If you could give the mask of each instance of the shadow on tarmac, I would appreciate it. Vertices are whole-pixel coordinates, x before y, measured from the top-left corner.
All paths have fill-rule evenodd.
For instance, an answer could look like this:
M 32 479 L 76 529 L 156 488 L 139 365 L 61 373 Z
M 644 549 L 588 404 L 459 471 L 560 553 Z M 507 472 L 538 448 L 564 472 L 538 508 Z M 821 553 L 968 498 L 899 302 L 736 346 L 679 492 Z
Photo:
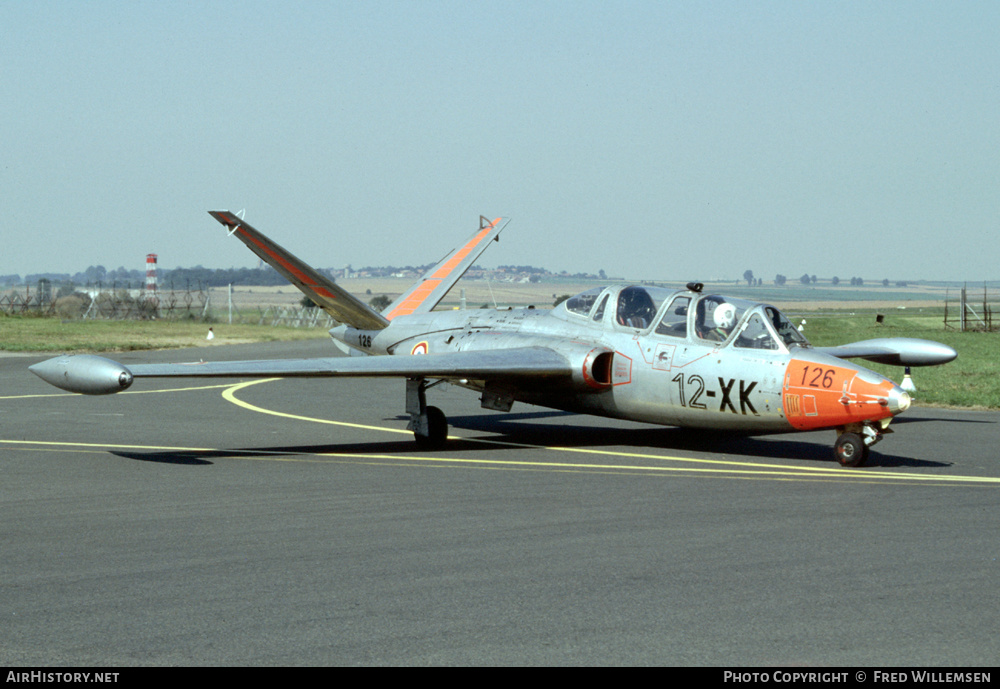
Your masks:
M 500 451 L 523 452 L 525 446 L 580 448 L 620 448 L 624 451 L 678 452 L 743 457 L 756 460 L 795 460 L 809 463 L 836 466 L 832 448 L 834 434 L 830 432 L 809 433 L 809 440 L 798 434 L 756 436 L 727 432 L 669 427 L 621 428 L 572 424 L 578 415 L 566 412 L 541 411 L 514 414 L 457 416 L 448 419 L 451 427 L 485 435 L 450 440 L 442 450 L 421 451 L 412 440 L 382 441 L 343 444 L 291 445 L 196 451 L 114 451 L 114 455 L 132 460 L 184 466 L 212 465 L 213 460 L 227 458 L 260 458 L 293 455 L 327 454 L 360 456 L 411 455 L 418 453 L 447 459 L 450 454 Z M 896 467 L 920 468 L 953 466 L 951 462 L 931 461 L 881 453 L 875 448 L 865 466 L 858 469 Z M 926 422 L 934 419 L 913 419 L 909 422 Z

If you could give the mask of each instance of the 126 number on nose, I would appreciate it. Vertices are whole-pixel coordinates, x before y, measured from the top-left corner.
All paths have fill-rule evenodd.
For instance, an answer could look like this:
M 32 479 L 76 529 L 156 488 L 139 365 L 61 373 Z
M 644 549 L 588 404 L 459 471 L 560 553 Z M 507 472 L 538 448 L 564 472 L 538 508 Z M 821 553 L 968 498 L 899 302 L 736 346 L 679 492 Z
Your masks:
M 801 385 L 816 388 L 823 388 L 828 389 L 832 387 L 834 383 L 835 370 L 831 369 L 824 369 L 820 367 L 811 368 L 813 375 L 807 384 L 810 372 L 809 366 L 803 368 L 803 375 Z

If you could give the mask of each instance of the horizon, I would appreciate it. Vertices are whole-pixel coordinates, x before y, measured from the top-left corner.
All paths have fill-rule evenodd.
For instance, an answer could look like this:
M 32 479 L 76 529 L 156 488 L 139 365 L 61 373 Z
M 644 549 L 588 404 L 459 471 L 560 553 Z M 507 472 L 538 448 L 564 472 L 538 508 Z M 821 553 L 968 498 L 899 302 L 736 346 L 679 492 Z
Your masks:
M 769 278 L 754 277 L 762 280 L 761 284 L 749 286 L 746 279 L 734 277 L 675 278 L 657 277 L 636 277 L 607 275 L 603 278 L 587 271 L 562 271 L 557 273 L 543 266 L 526 265 L 522 266 L 544 271 L 541 281 L 575 279 L 610 284 L 667 283 L 681 285 L 696 281 L 709 285 L 731 285 L 744 289 L 775 287 L 783 289 L 816 287 L 822 285 L 838 289 L 851 288 L 903 289 L 921 286 L 947 286 L 970 285 L 991 288 L 1000 287 L 1000 280 L 950 280 L 939 278 L 906 279 L 902 278 L 866 278 L 862 276 L 812 276 L 817 280 L 809 285 L 801 282 L 802 276 L 785 275 L 786 284 L 778 284 L 776 279 L 779 274 Z M 59 280 L 62 284 L 73 283 L 75 288 L 109 287 L 106 280 L 86 281 L 74 280 L 76 276 L 83 274 L 84 270 L 71 273 L 50 271 L 22 274 L 18 273 L 0 274 L 0 289 L 9 290 L 26 287 L 35 288 L 39 279 Z M 259 267 L 233 266 L 226 268 L 214 268 L 200 265 L 158 269 L 158 288 L 161 292 L 167 289 L 161 279 L 169 279 L 169 274 L 174 271 L 202 270 L 212 272 L 251 270 L 265 270 L 282 279 L 281 284 L 239 284 L 245 287 L 295 286 L 282 277 L 270 266 L 266 264 Z M 432 267 L 433 263 L 419 265 L 393 266 L 389 265 L 354 267 L 353 272 L 409 269 L 418 271 Z M 414 278 L 379 275 L 348 277 L 335 277 L 336 281 L 347 280 L 386 279 L 413 280 Z M 142 289 L 145 283 L 145 270 L 125 268 L 131 272 L 141 274 L 133 279 L 138 283 L 133 289 Z M 495 272 L 500 268 L 477 264 L 470 267 L 469 271 Z M 344 267 L 319 267 L 331 275 Z M 20 276 L 20 282 L 14 283 L 2 281 L 13 275 Z M 860 277 L 864 284 L 858 285 L 851 284 L 851 280 Z M 462 279 L 472 280 L 487 279 L 466 275 Z M 835 286 L 832 281 L 836 278 L 840 281 Z M 115 279 L 129 281 L 132 277 Z M 126 267 L 120 265 L 114 272 Z M 527 272 L 520 272 L 516 275 L 527 275 Z

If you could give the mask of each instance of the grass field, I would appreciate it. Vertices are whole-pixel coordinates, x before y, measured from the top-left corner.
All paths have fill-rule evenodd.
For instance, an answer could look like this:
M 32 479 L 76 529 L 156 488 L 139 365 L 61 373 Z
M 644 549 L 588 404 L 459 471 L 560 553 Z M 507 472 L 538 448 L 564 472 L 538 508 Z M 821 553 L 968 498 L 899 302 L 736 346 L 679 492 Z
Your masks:
M 324 338 L 329 337 L 324 330 L 272 326 L 211 324 L 194 321 L 166 321 L 160 320 L 122 321 L 81 320 L 65 321 L 55 318 L 17 317 L 0 317 L 0 350 L 28 352 L 107 352 L 209 346 L 255 342 Z M 216 336 L 210 342 L 206 338 L 210 326 Z
M 807 316 L 804 332 L 813 344 L 819 346 L 832 346 L 860 340 L 887 337 L 910 337 L 932 340 L 952 346 L 959 354 L 958 359 L 943 366 L 913 368 L 910 373 L 918 389 L 914 397 L 919 405 L 1000 409 L 1000 333 L 968 332 L 963 333 L 944 329 L 940 314 L 908 315 L 887 314 L 883 324 L 876 324 L 875 312 L 850 316 Z M 898 382 L 902 379 L 903 371 L 898 367 L 858 362 Z

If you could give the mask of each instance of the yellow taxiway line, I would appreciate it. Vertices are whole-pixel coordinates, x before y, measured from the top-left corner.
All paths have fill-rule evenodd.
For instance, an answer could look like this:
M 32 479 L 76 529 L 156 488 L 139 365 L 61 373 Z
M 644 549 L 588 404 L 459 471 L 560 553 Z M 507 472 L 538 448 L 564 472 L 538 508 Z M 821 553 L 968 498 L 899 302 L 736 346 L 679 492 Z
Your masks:
M 231 452 L 234 458 L 277 461 L 325 461 L 319 458 L 383 461 L 440 465 L 459 465 L 485 468 L 557 471 L 577 471 L 656 474 L 681 473 L 691 476 L 794 481 L 813 480 L 893 484 L 918 482 L 939 485 L 1000 485 L 1000 477 L 950 476 L 919 474 L 911 472 L 893 473 L 883 471 L 837 467 L 792 467 L 775 463 L 706 459 L 629 451 L 528 444 L 501 440 L 448 436 L 452 440 L 517 448 L 644 461 L 651 463 L 614 464 L 587 462 L 534 461 L 511 459 L 479 459 L 445 456 L 326 452 L 312 453 L 313 458 L 303 457 L 302 453 L 264 450 L 229 450 L 217 448 L 18 440 L 0 439 L 0 445 L 36 449 L 50 448 L 55 451 L 131 451 L 197 453 L 210 453 L 217 458 Z M 249 411 L 287 419 L 386 433 L 413 435 L 409 430 L 305 416 L 264 408 L 239 399 L 235 394 L 251 386 L 281 380 L 277 377 L 236 383 L 141 391 L 127 391 L 118 394 L 144 394 L 215 389 L 222 389 L 222 397 L 229 402 Z M 76 395 L 55 393 L 48 395 L 23 395 L 0 397 L 6 399 L 49 396 L 60 397 Z
M 842 468 L 796 467 L 758 462 L 716 460 L 600 449 L 526 444 L 507 441 L 449 436 L 452 440 L 571 453 L 693 464 L 700 466 L 670 466 L 606 464 L 467 459 L 444 457 L 407 457 L 407 461 L 415 461 L 575 469 L 658 472 L 679 472 L 758 476 L 796 478 L 824 478 L 857 481 L 921 481 L 941 483 L 959 483 L 1000 484 L 1000 478 L 964 476 L 939 476 L 909 473 L 892 473 Z M 412 431 L 304 416 L 263 408 L 236 398 L 236 393 L 249 386 L 279 380 L 275 377 L 236 384 L 223 391 L 223 398 L 240 407 L 254 412 L 296 420 L 368 430 L 412 435 Z

